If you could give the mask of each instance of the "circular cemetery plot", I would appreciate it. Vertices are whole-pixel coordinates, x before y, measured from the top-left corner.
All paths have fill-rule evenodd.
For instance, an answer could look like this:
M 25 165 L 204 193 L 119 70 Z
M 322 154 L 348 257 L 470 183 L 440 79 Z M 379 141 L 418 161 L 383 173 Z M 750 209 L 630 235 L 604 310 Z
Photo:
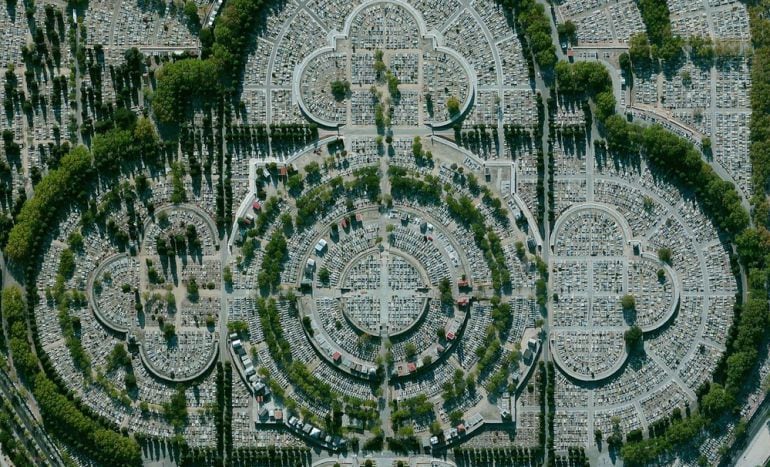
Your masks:
M 393 249 L 366 252 L 353 260 L 344 271 L 341 289 L 341 297 L 342 310 L 348 320 L 359 330 L 374 336 L 386 335 L 391 336 L 407 331 L 424 315 L 430 296 L 427 275 L 415 259 Z
M 304 300 L 303 313 L 313 323 L 310 338 L 325 357 L 337 366 L 343 361 L 354 366 L 356 362 L 371 366 L 383 350 L 384 339 L 390 340 L 396 348 L 418 335 L 427 334 L 431 339 L 418 339 L 422 343 L 409 352 L 408 360 L 418 360 L 425 355 L 435 356 L 436 350 L 436 330 L 422 331 L 423 326 L 436 326 L 439 321 L 449 325 L 449 333 L 460 334 L 463 313 L 459 313 L 452 319 L 436 320 L 434 314 L 441 314 L 440 283 L 449 286 L 455 299 L 459 299 L 463 278 L 470 277 L 470 270 L 464 259 L 464 254 L 458 254 L 462 249 L 449 232 L 437 226 L 427 213 L 420 213 L 418 209 L 381 211 L 373 208 L 366 208 L 343 216 L 322 229 L 303 255 L 304 272 L 297 285 L 312 283 L 313 289 L 312 299 Z M 443 249 L 435 243 L 439 236 L 452 247 Z M 431 320 L 425 318 L 433 308 Z
M 96 316 L 100 322 L 109 328 L 121 333 L 127 333 L 136 323 L 136 298 L 135 286 L 138 282 L 139 266 L 136 260 L 124 253 L 120 253 L 104 260 L 92 274 L 89 281 L 89 300 Z

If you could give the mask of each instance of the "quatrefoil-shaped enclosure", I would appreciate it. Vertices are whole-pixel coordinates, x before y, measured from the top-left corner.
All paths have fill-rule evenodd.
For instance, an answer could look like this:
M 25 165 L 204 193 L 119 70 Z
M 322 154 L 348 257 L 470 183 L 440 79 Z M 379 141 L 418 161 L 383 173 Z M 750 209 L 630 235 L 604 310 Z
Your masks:
M 128 335 L 130 340 L 138 344 L 141 361 L 149 372 L 160 379 L 173 382 L 194 381 L 212 366 L 218 354 L 218 334 L 210 332 L 205 322 L 211 318 L 219 306 L 221 293 L 218 260 L 220 254 L 216 247 L 218 236 L 214 222 L 201 210 L 191 205 L 178 205 L 158 210 L 154 219 L 148 219 L 143 227 L 144 237 L 140 249 L 132 254 L 118 253 L 104 260 L 89 277 L 90 305 L 100 322 L 114 332 Z
M 570 377 L 584 381 L 599 381 L 612 376 L 622 368 L 629 356 L 623 334 L 633 325 L 640 327 L 644 333 L 653 332 L 667 323 L 675 314 L 679 301 L 678 277 L 673 268 L 662 262 L 653 254 L 643 251 L 640 241 L 633 239 L 631 229 L 623 216 L 609 206 L 597 203 L 587 203 L 574 206 L 563 213 L 556 222 L 551 237 L 551 270 L 553 275 L 552 288 L 556 295 L 553 308 L 553 324 L 550 343 L 555 363 Z M 626 295 L 634 298 L 634 306 L 624 308 L 623 299 Z
M 342 32 L 331 31 L 329 41 L 330 45 L 316 50 L 307 56 L 295 69 L 293 80 L 293 97 L 306 117 L 323 127 L 358 126 L 374 126 L 376 122 L 376 104 L 387 98 L 393 110 L 390 116 L 392 126 L 414 127 L 427 125 L 438 128 L 447 127 L 467 112 L 473 104 L 476 86 L 474 70 L 460 53 L 443 45 L 443 38 L 434 30 L 429 31 L 420 13 L 407 3 L 396 0 L 367 2 L 354 9 L 348 17 Z M 387 84 L 388 73 L 398 79 L 397 94 L 390 93 Z M 345 94 L 331 92 L 334 82 L 350 85 Z M 449 100 L 455 100 L 459 107 L 450 112 Z M 373 87 L 381 94 L 379 100 L 372 91 Z

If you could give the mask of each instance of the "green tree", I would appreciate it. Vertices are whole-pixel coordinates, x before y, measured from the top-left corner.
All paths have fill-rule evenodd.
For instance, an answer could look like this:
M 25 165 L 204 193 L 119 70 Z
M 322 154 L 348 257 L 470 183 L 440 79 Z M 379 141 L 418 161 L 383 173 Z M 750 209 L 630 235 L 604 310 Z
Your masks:
M 67 242 L 69 246 L 72 251 L 82 251 L 84 244 L 82 235 L 77 231 L 72 231 L 68 237 Z
M 735 406 L 736 402 L 733 394 L 717 383 L 712 383 L 708 392 L 702 398 L 700 402 L 700 406 L 704 414 L 709 417 L 716 417 Z
M 643 337 L 643 332 L 639 326 L 634 325 L 624 332 L 624 339 L 626 344 L 629 349 L 635 349 L 639 347 L 642 343 Z
M 615 113 L 616 100 L 612 91 L 607 91 L 598 94 L 595 99 L 596 105 L 597 117 L 602 120 L 604 120 Z
M 328 284 L 330 279 L 330 273 L 328 269 L 325 267 L 323 267 L 319 270 L 318 275 L 319 281 L 324 284 Z
M 331 90 L 332 94 L 337 101 L 342 101 L 347 98 L 350 94 L 351 87 L 349 82 L 346 80 L 335 80 L 331 82 Z
M 450 307 L 454 306 L 454 301 L 451 284 L 448 278 L 444 278 L 440 281 L 439 286 L 440 298 L 441 304 L 445 307 Z
M 170 308 L 174 308 L 176 304 L 175 299 L 175 295 L 170 291 L 168 291 L 165 297 L 167 305 Z
M 295 195 L 299 195 L 303 187 L 303 178 L 301 174 L 297 173 L 288 177 L 286 184 L 288 190 L 291 194 Z
M 658 251 L 658 256 L 660 260 L 661 261 L 668 264 L 671 264 L 672 258 L 672 251 L 670 248 L 666 248 L 664 247 L 665 248 L 660 248 Z
M 184 12 L 187 17 L 189 22 L 196 28 L 200 27 L 200 19 L 198 13 L 198 9 L 196 4 L 193 0 L 188 0 L 184 6 Z
M 629 53 L 632 63 L 639 65 L 643 65 L 647 63 L 651 55 L 651 49 L 647 34 L 641 32 L 632 35 L 629 40 Z
M 449 416 L 450 423 L 453 425 L 457 425 L 461 423 L 463 419 L 463 414 L 460 410 L 455 410 L 450 413 Z
M 577 35 L 577 26 L 570 20 L 568 20 L 563 23 L 561 23 L 557 26 L 557 30 L 559 37 L 568 40 L 573 46 L 577 44 L 578 40 Z
M 75 256 L 73 252 L 70 248 L 66 248 L 68 249 L 63 250 L 60 257 L 60 261 L 58 270 L 58 274 L 65 280 L 71 278 L 74 273 L 76 265 L 75 260 Z
M 231 268 L 228 266 L 226 266 L 223 271 L 223 279 L 226 285 L 231 286 L 233 282 L 233 277 Z
M 715 52 L 713 42 L 709 36 L 703 36 L 698 35 L 690 37 L 688 42 L 691 51 L 690 53 L 693 61 L 700 62 L 704 62 L 709 65 L 714 60 Z
M 244 335 L 249 332 L 248 323 L 242 320 L 236 320 L 234 321 L 229 321 L 227 324 L 229 334 L 230 333 L 236 333 L 240 335 Z
M 410 360 L 414 359 L 417 353 L 417 349 L 415 344 L 412 342 L 407 342 L 404 347 L 404 349 L 407 359 Z
M 107 365 L 108 371 L 114 370 L 119 367 L 129 367 L 131 364 L 131 360 L 129 355 L 122 343 L 117 343 L 111 352 L 108 356 L 107 361 Z
M 389 92 L 390 96 L 397 100 L 400 96 L 400 93 L 398 89 L 400 82 L 397 76 L 392 73 L 389 70 L 386 74 L 386 78 Z
M 192 300 L 197 300 L 199 293 L 199 287 L 195 278 L 194 277 L 190 277 L 187 282 L 186 286 L 188 298 Z
M 710 157 L 712 152 L 712 142 L 710 138 L 706 136 L 704 136 L 701 141 L 701 145 L 703 153 L 708 157 Z
M 175 333 L 175 327 L 172 323 L 168 322 L 166 322 L 163 326 L 163 331 L 164 337 L 168 340 L 172 339 L 176 334 Z
M 446 102 L 447 109 L 451 118 L 456 118 L 460 113 L 460 103 L 456 96 L 450 96 Z
M 163 404 L 164 415 L 168 422 L 178 431 L 183 429 L 187 422 L 187 403 L 184 386 L 180 385 L 172 396 L 169 402 Z

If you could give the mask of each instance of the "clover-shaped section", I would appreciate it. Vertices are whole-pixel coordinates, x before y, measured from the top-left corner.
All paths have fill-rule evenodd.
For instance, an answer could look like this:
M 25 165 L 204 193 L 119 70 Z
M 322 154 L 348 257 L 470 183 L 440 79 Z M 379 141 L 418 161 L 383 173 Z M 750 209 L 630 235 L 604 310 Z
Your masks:
M 551 241 L 553 255 L 551 259 L 553 302 L 553 312 L 550 343 L 555 363 L 568 375 L 578 380 L 596 381 L 609 377 L 621 369 L 628 355 L 624 334 L 631 326 L 639 326 L 645 333 L 659 328 L 673 316 L 679 299 L 676 274 L 673 269 L 641 250 L 641 243 L 632 239 L 630 227 L 621 215 L 609 207 L 594 202 L 569 208 L 556 222 Z
M 370 2 L 355 8 L 350 14 L 341 33 L 333 32 L 330 37 L 330 44 L 309 54 L 295 69 L 293 94 L 297 104 L 305 115 L 320 126 L 333 128 L 344 125 L 361 126 L 414 126 L 428 125 L 439 127 L 448 126 L 467 112 L 472 104 L 475 91 L 475 75 L 470 65 L 459 53 L 441 45 L 444 40 L 433 31 L 429 33 L 421 15 L 408 4 L 398 0 Z
M 98 319 L 106 326 L 129 337 L 129 341 L 139 346 L 141 359 L 147 369 L 159 378 L 175 382 L 195 379 L 211 367 L 216 358 L 218 337 L 214 331 L 221 305 L 221 264 L 216 246 L 217 236 L 215 226 L 207 214 L 192 206 L 175 206 L 159 210 L 143 228 L 144 238 L 139 251 L 134 255 L 118 254 L 102 262 L 90 277 L 92 307 Z

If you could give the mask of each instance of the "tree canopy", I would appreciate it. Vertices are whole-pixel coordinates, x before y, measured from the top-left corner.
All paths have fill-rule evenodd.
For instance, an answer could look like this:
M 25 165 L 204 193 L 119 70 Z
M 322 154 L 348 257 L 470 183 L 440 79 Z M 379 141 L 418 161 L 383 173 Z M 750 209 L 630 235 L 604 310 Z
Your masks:
M 10 233 L 5 252 L 9 259 L 19 264 L 24 264 L 35 259 L 38 248 L 47 234 L 50 224 L 54 223 L 59 211 L 68 207 L 74 199 L 82 198 L 85 194 L 86 182 L 89 178 L 92 171 L 91 166 L 91 157 L 86 148 L 82 147 L 77 147 L 61 159 L 59 168 L 51 171 L 40 181 L 36 187 L 34 196 L 25 202 Z
M 10 348 L 14 363 L 18 371 L 24 375 L 31 388 L 44 420 L 46 428 L 59 435 L 87 453 L 99 464 L 127 466 L 141 465 L 141 455 L 139 445 L 131 439 L 104 427 L 81 412 L 73 401 L 59 392 L 58 386 L 41 371 L 39 362 L 27 338 L 26 313 L 26 305 L 21 288 L 14 286 L 4 288 L 2 292 L 2 312 L 9 330 Z
M 627 345 L 630 349 L 637 348 L 642 342 L 643 336 L 643 332 L 639 326 L 634 325 L 629 328 L 624 334 L 624 339 Z
M 551 23 L 549 18 L 545 11 L 545 7 L 534 0 L 498 0 L 504 7 L 515 12 L 515 16 L 518 27 L 523 31 L 535 60 L 539 66 L 543 71 L 548 72 L 557 64 L 556 48 L 553 43 L 551 33 Z
M 165 64 L 157 73 L 157 90 L 153 93 L 151 101 L 153 111 L 158 121 L 164 124 L 171 124 L 180 122 L 195 100 L 212 100 L 219 93 L 219 77 L 217 68 L 214 62 L 209 60 L 184 59 Z
M 350 83 L 346 80 L 336 80 L 331 82 L 331 90 L 332 94 L 337 101 L 341 101 L 345 99 L 350 93 Z
M 652 46 L 650 50 L 653 56 L 659 57 L 665 61 L 676 59 L 681 54 L 684 41 L 682 38 L 673 34 L 671 26 L 669 9 L 666 0 L 638 0 L 637 2 L 647 32 L 647 36 Z M 634 55 L 632 52 L 632 59 Z

